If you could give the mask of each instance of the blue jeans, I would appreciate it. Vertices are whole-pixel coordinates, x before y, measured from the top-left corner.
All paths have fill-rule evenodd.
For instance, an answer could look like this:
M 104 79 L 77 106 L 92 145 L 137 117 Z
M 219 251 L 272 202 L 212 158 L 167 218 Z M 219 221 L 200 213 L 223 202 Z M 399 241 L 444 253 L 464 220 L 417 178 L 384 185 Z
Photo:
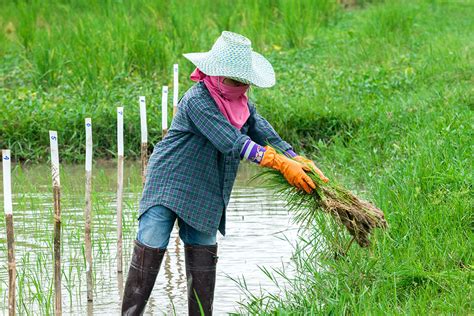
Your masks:
M 167 248 L 172 230 L 176 219 L 178 220 L 179 232 L 180 239 L 186 244 L 193 245 L 216 245 L 216 235 L 210 235 L 199 231 L 187 224 L 180 218 L 173 211 L 166 207 L 161 205 L 157 205 L 152 207 L 142 214 L 139 219 L 139 225 L 137 235 L 137 240 L 144 245 L 154 248 Z

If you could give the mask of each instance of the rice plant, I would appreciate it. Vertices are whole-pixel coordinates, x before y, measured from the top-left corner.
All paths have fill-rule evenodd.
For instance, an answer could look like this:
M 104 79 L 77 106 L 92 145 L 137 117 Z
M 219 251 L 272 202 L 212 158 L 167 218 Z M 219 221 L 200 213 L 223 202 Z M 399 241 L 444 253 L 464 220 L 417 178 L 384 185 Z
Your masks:
M 284 177 L 279 171 L 271 169 L 265 169 L 255 176 L 251 180 L 263 179 L 263 185 L 275 191 L 277 195 L 283 198 L 287 201 L 287 207 L 295 213 L 295 220 L 301 225 L 319 230 L 319 228 L 314 226 L 317 218 L 321 217 L 321 211 L 331 215 L 339 225 L 345 226 L 347 230 L 353 238 L 348 245 L 348 249 L 354 239 L 361 247 L 366 247 L 370 245 L 369 236 L 375 228 L 386 228 L 387 224 L 383 212 L 371 203 L 360 199 L 351 192 L 335 182 L 334 180 L 327 182 L 322 181 L 317 172 L 312 168 L 305 173 L 313 180 L 317 187 L 309 194 L 290 185 Z M 335 238 L 327 243 L 334 244 Z M 335 227 L 332 231 L 338 231 Z M 347 253 L 347 249 L 342 253 Z

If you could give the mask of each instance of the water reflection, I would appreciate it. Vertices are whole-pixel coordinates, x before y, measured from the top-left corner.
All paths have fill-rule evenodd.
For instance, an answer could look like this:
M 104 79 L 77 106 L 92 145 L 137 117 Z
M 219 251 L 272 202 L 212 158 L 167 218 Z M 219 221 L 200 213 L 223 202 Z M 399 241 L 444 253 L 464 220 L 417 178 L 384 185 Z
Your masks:
M 123 274 L 116 274 L 115 194 L 114 189 L 115 166 L 103 168 L 94 179 L 93 219 L 92 224 L 94 284 L 94 302 L 87 303 L 83 241 L 83 186 L 73 182 L 82 181 L 82 167 L 74 166 L 63 168 L 63 173 L 78 175 L 65 178 L 63 194 L 63 248 L 62 252 L 63 264 L 63 311 L 65 315 L 102 315 L 119 314 L 125 278 L 128 271 L 137 224 L 135 211 L 140 195 L 140 169 L 138 165 L 127 166 L 124 205 Z M 244 296 L 235 282 L 228 278 L 245 279 L 249 290 L 258 294 L 261 290 L 273 292 L 278 290 L 259 268 L 288 267 L 292 251 L 292 242 L 297 238 L 297 229 L 282 201 L 276 200 L 271 193 L 261 188 L 248 186 L 246 181 L 255 170 L 243 164 L 235 185 L 227 212 L 227 236 L 218 236 L 219 252 L 214 309 L 216 315 L 223 315 L 236 310 L 238 303 Z M 38 293 L 51 286 L 52 266 L 51 245 L 52 209 L 49 188 L 50 177 L 48 168 L 25 171 L 23 176 L 35 178 L 26 185 L 18 185 L 14 193 L 14 212 L 16 240 L 16 252 L 22 299 L 19 314 L 24 314 L 26 310 L 35 314 L 53 311 L 41 299 Z M 178 228 L 175 224 L 168 248 L 145 314 L 150 315 L 185 315 L 187 311 L 186 279 L 183 244 L 178 236 Z M 0 311 L 6 313 L 6 287 L 8 277 L 6 268 L 3 263 L 0 272 Z M 6 263 L 5 232 L 4 225 L 0 227 L 0 262 Z

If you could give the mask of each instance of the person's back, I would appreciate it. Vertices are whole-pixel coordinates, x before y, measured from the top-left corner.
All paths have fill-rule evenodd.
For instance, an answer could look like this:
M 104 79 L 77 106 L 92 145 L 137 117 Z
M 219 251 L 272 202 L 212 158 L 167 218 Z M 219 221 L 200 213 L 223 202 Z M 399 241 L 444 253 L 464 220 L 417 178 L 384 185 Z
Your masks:
M 189 113 L 197 113 L 206 111 L 214 111 L 219 115 L 215 103 L 204 84 L 200 82 L 192 86 L 184 95 L 178 105 L 178 109 L 167 135 L 155 147 L 149 161 L 145 186 L 139 208 L 140 215 L 147 211 L 150 207 L 160 204 L 170 208 L 180 217 L 186 220 L 195 228 L 214 235 L 219 227 L 221 233 L 225 235 L 224 224 L 220 224 L 222 213 L 228 201 L 241 158 L 239 154 L 241 145 L 228 145 L 223 143 L 220 147 L 227 151 L 222 153 L 200 130 L 190 117 Z M 248 123 L 243 125 L 240 131 L 243 145 L 248 127 Z M 217 135 L 213 135 L 213 142 L 221 142 Z M 222 124 L 217 120 L 214 124 Z M 221 186 L 222 181 L 225 185 Z

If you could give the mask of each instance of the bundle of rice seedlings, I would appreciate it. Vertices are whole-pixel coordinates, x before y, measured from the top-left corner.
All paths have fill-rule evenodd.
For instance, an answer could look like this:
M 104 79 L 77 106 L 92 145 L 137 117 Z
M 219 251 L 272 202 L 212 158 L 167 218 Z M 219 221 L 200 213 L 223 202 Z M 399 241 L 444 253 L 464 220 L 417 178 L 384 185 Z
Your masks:
M 359 198 L 350 191 L 332 180 L 326 183 L 322 181 L 316 172 L 312 170 L 307 173 L 316 185 L 316 189 L 310 194 L 296 188 L 289 184 L 279 171 L 272 169 L 261 169 L 263 170 L 251 179 L 262 179 L 264 186 L 275 190 L 275 194 L 285 199 L 290 210 L 295 213 L 295 220 L 300 224 L 307 224 L 315 221 L 320 212 L 324 212 L 330 214 L 339 225 L 343 225 L 352 237 L 348 247 L 351 245 L 354 239 L 361 247 L 368 247 L 370 244 L 369 236 L 375 228 L 387 228 L 387 224 L 383 212 L 373 204 Z

